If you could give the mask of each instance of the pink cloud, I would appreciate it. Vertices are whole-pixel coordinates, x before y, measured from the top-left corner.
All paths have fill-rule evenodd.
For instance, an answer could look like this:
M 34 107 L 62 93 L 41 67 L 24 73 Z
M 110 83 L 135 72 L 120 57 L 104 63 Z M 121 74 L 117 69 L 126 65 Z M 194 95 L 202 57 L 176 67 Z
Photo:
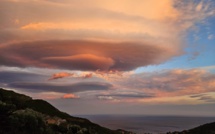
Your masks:
M 50 63 L 57 62 L 66 64 L 67 63 L 73 63 L 72 67 L 73 66 L 74 66 L 78 68 L 78 67 L 83 68 L 81 67 L 88 66 L 90 68 L 99 68 L 103 70 L 107 70 L 109 68 L 114 65 L 114 63 L 113 59 L 112 59 L 108 57 L 104 57 L 91 54 L 77 54 L 79 55 L 67 56 L 50 57 L 46 57 L 42 59 L 44 61 Z
M 56 41 L 50 40 L 48 41 L 22 42 L 14 44 L 10 44 L 1 46 L 0 53 L 0 57 L 1 65 L 11 66 L 32 67 L 43 67 L 45 66 L 54 68 L 75 70 L 88 71 L 95 71 L 99 69 L 102 71 L 110 71 L 109 74 L 113 73 L 113 70 L 123 71 L 127 71 L 135 69 L 138 67 L 150 65 L 159 64 L 167 60 L 173 56 L 181 55 L 181 51 L 168 47 L 162 45 L 146 43 L 130 42 L 110 42 L 74 40 L 60 40 Z M 19 60 L 23 62 L 17 62 L 16 57 L 20 57 Z
M 77 96 L 74 94 L 65 94 L 65 96 L 64 94 L 62 98 L 65 99 L 75 99 L 80 97 L 78 96 Z
M 61 72 L 59 73 L 53 74 L 51 78 L 47 79 L 50 80 L 58 79 L 62 78 L 69 77 L 74 75 L 74 73 Z
M 155 73 L 145 73 L 133 75 L 124 82 L 120 83 L 125 87 L 132 89 L 137 89 L 145 92 L 146 93 L 151 93 L 158 97 L 166 97 L 179 96 L 197 94 L 201 93 L 214 92 L 215 90 L 215 74 L 213 74 L 204 70 L 200 69 L 191 69 L 187 70 L 179 69 L 174 69 L 176 70 L 163 71 Z

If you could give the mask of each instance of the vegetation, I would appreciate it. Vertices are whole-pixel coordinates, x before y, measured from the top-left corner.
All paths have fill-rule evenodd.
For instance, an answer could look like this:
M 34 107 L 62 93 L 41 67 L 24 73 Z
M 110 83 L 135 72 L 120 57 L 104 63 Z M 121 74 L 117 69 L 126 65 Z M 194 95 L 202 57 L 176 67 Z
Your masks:
M 203 125 L 200 126 L 189 130 L 185 130 L 181 132 L 169 132 L 166 134 L 215 134 L 215 121 L 214 123 L 210 123 Z
M 133 134 L 132 132 L 128 132 L 123 130 L 112 130 L 105 128 L 93 123 L 86 119 L 75 117 L 73 117 L 66 113 L 60 111 L 47 102 L 43 100 L 33 100 L 32 98 L 25 95 L 16 93 L 12 91 L 5 90 L 0 88 L 0 134 Z
M 32 98 L 25 95 L 16 93 L 12 91 L 5 90 L 0 88 L 0 134 L 133 134 L 132 132 L 128 132 L 120 129 L 118 130 L 112 130 L 105 128 L 93 123 L 86 119 L 75 117 L 73 117 L 66 113 L 60 111 L 53 106 L 47 102 L 43 100 L 33 100 Z M 215 134 L 215 122 L 200 126 L 196 128 L 191 129 L 180 132 L 169 132 L 166 134 Z
M 63 118 L 70 118 L 71 116 L 65 113 L 60 111 L 53 106 L 47 102 L 43 100 L 28 100 L 30 101 L 26 101 L 25 103 L 27 107 L 36 110 L 34 111 L 38 111 L 45 114 L 52 116 L 57 116 Z

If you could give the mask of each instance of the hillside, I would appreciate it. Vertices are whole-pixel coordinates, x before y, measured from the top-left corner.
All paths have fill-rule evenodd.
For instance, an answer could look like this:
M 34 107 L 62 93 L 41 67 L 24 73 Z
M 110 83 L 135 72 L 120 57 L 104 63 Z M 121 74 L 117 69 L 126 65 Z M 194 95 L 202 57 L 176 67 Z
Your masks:
M 215 122 L 211 123 L 205 124 L 195 128 L 189 130 L 185 130 L 181 132 L 169 132 L 166 134 L 215 134 Z
M 128 132 L 123 130 L 111 130 L 107 128 L 102 127 L 83 118 L 73 117 L 66 113 L 62 112 L 47 102 L 43 100 L 35 100 L 28 96 L 21 94 L 16 93 L 12 91 L 5 90 L 0 88 L 0 133 L 3 134 L 30 134 L 28 133 L 35 134 L 133 134 L 132 132 Z

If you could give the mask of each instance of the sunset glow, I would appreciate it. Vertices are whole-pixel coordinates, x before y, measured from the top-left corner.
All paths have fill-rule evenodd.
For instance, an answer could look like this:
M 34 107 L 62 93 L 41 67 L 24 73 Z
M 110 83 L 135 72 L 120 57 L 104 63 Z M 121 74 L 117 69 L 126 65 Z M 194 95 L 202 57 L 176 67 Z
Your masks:
M 143 114 L 198 115 L 207 116 L 211 115 L 215 116 L 215 68 L 215 1 L 205 0 L 99 0 L 0 0 L 0 86 L 6 89 L 11 89 L 18 92 L 27 94 L 35 98 L 39 98 L 47 100 L 55 106 L 71 114 Z M 184 108 L 188 106 L 190 107 L 185 113 Z

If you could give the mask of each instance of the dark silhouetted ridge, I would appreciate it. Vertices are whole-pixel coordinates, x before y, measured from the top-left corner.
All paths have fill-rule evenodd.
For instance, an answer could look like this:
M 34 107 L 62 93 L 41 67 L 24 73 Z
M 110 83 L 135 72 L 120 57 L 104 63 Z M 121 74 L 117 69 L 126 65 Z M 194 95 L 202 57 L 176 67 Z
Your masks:
M 0 88 L 0 134 L 133 134 L 132 132 L 128 132 L 123 130 L 111 130 L 93 123 L 86 119 L 77 117 L 73 117 L 66 113 L 62 112 L 47 102 L 43 100 L 35 100 L 28 96 L 11 91 Z
M 181 132 L 169 132 L 166 134 L 215 134 L 215 122 L 211 123 L 208 123 L 195 128 L 189 130 L 185 130 Z
M 26 102 L 26 106 L 29 108 L 33 109 L 34 110 L 42 113 L 45 114 L 52 116 L 58 116 L 58 117 L 66 119 L 66 118 L 70 118 L 71 116 L 66 113 L 60 111 L 56 108 L 47 102 L 43 100 L 39 100 L 40 99 L 36 100 L 30 100 Z

